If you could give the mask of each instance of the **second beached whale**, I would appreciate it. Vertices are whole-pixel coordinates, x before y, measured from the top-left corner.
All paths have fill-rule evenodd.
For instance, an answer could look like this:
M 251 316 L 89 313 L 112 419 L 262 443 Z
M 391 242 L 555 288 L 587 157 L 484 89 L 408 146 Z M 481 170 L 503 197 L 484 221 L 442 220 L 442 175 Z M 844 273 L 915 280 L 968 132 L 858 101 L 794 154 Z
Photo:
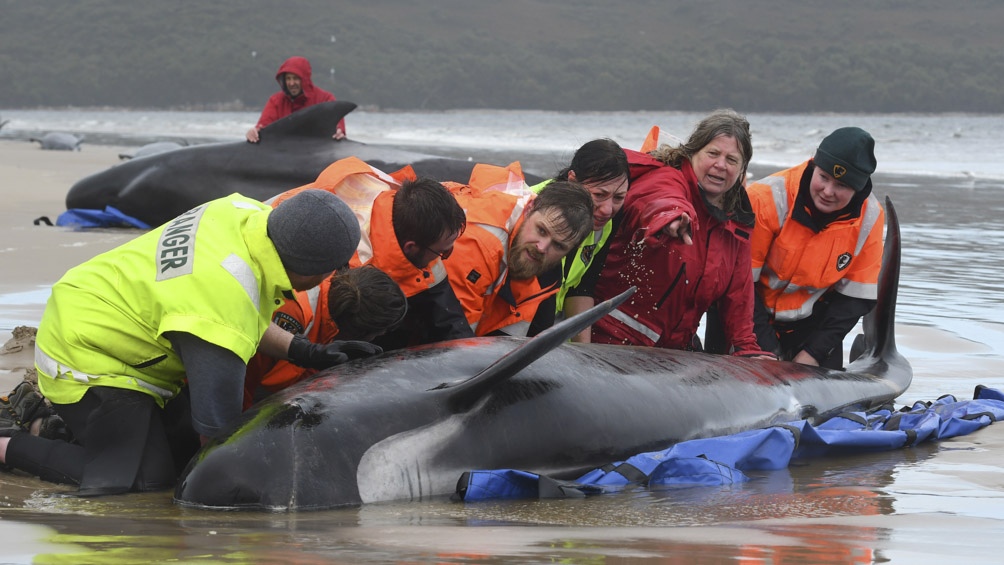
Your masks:
M 66 198 L 66 208 L 71 209 L 103 210 L 110 206 L 122 213 L 152 226 L 161 224 L 202 203 L 236 192 L 260 200 L 265 200 L 285 191 L 314 181 L 323 169 L 335 161 L 350 156 L 357 157 L 381 170 L 392 172 L 410 164 L 418 176 L 466 183 L 476 162 L 449 158 L 361 143 L 347 139 L 334 142 L 332 135 L 339 121 L 357 106 L 353 102 L 335 101 L 312 106 L 272 123 L 260 132 L 261 141 L 256 144 L 239 141 L 190 146 L 125 162 L 82 179 L 71 187 Z

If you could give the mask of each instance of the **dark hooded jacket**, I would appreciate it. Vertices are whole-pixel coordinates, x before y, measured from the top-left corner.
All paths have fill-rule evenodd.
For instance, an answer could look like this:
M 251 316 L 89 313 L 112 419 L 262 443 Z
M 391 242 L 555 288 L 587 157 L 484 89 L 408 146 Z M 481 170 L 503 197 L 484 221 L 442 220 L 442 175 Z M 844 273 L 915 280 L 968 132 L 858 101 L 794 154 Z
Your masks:
M 299 110 L 322 102 L 335 101 L 333 94 L 314 85 L 312 81 L 312 70 L 309 62 L 305 57 L 294 56 L 286 60 L 280 67 L 276 75 L 276 80 L 280 87 L 280 92 L 275 93 L 269 98 L 255 127 L 260 129 Z M 302 91 L 297 97 L 292 97 L 287 90 L 284 76 L 287 72 L 301 77 Z M 344 119 L 339 122 L 338 127 L 345 132 Z

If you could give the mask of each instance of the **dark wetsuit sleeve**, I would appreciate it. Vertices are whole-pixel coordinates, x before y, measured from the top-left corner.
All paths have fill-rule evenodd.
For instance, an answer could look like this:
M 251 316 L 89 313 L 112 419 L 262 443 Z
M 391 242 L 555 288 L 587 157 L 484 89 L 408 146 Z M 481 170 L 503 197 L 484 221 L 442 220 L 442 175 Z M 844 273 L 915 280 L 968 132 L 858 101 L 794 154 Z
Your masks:
M 191 334 L 180 332 L 171 332 L 165 335 L 171 342 L 174 349 L 181 358 L 184 365 L 190 391 L 192 420 L 193 427 L 199 434 L 211 438 L 215 437 L 240 416 L 242 409 L 246 365 L 235 353 L 201 339 Z
M 754 325 L 754 329 L 759 347 L 764 351 L 773 353 L 780 358 L 781 354 L 781 346 L 771 320 L 771 317 L 763 301 L 758 284 L 756 283 L 754 293 L 754 309 L 753 313 Z
M 842 346 L 843 339 L 854 327 L 862 316 L 868 313 L 875 305 L 877 301 L 852 297 L 835 292 L 830 292 L 827 297 L 828 303 L 825 313 L 816 327 L 808 336 L 802 348 L 814 358 L 821 362 L 829 357 L 831 353 Z
M 555 321 L 556 301 L 557 294 L 554 294 L 544 300 L 540 303 L 528 330 L 527 335 L 529 337 L 535 336 L 554 325 Z

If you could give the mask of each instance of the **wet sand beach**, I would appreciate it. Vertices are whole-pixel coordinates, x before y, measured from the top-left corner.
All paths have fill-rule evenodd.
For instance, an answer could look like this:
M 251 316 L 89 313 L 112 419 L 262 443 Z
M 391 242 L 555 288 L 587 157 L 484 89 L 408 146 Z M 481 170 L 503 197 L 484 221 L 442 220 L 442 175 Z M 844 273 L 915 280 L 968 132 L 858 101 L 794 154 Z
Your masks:
M 641 491 L 584 499 L 460 504 L 445 500 L 376 504 L 351 509 L 293 514 L 224 513 L 183 509 L 172 504 L 169 493 L 134 494 L 96 499 L 60 498 L 53 494 L 71 490 L 0 470 L 0 562 L 281 562 L 288 563 L 477 562 L 510 563 L 567 561 L 622 562 L 651 559 L 671 563 L 899 563 L 999 563 L 999 533 L 1004 530 L 1004 424 L 996 424 L 967 436 L 890 452 L 813 460 L 784 470 L 760 473 L 747 485 L 659 492 Z M 941 233 L 937 217 L 959 218 L 958 208 L 974 203 L 989 219 L 952 223 L 942 254 L 931 261 L 923 251 L 905 249 L 898 344 L 915 369 L 915 385 L 901 400 L 933 400 L 932 395 L 949 392 L 968 400 L 976 383 L 1004 389 L 1004 363 L 1000 354 L 999 288 L 978 289 L 969 295 L 952 294 L 951 269 L 938 276 L 949 277 L 942 287 L 910 274 L 945 267 L 951 254 L 962 254 L 962 264 L 953 269 L 987 269 L 987 278 L 996 272 L 997 259 L 967 259 L 972 244 L 957 252 L 949 248 L 961 232 L 994 223 L 1003 198 L 989 191 L 919 206 L 916 202 L 943 189 L 934 182 L 886 178 L 883 185 L 900 209 L 906 245 L 925 246 L 925 234 Z M 41 151 L 36 144 L 0 139 L 0 185 L 6 204 L 0 208 L 0 341 L 0 389 L 7 392 L 31 364 L 30 334 L 11 339 L 16 326 L 37 326 L 50 285 L 69 268 L 141 233 L 129 230 L 81 231 L 32 223 L 43 215 L 55 222 L 70 186 L 82 177 L 116 164 L 122 148 L 85 145 L 80 152 Z
M 0 338 L 7 339 L 13 324 L 36 325 L 41 313 L 34 293 L 42 292 L 46 297 L 48 288 L 69 268 L 134 237 L 140 231 L 114 230 L 82 232 L 33 222 L 43 216 L 55 223 L 57 216 L 65 210 L 65 196 L 70 186 L 79 179 L 118 163 L 118 154 L 125 148 L 94 146 L 87 146 L 81 151 L 42 151 L 37 144 L 20 141 L 0 140 L 0 188 L 5 202 L 0 209 L 0 264 L 4 265 L 0 281 Z

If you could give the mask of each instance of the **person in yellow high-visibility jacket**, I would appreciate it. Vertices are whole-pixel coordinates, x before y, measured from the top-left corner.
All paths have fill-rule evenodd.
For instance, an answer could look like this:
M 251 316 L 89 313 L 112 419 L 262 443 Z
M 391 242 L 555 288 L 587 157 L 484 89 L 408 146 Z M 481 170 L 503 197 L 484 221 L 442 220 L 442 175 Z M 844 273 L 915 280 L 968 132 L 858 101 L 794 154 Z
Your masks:
M 320 347 L 270 325 L 272 313 L 293 290 L 308 290 L 349 261 L 360 239 L 360 226 L 350 208 L 332 193 L 308 190 L 276 208 L 236 194 L 200 205 L 166 224 L 68 271 L 53 287 L 37 333 L 35 361 L 40 389 L 66 425 L 74 441 L 44 438 L 10 426 L 0 426 L 8 435 L 0 438 L 0 462 L 50 481 L 77 484 L 83 496 L 169 488 L 202 439 L 220 437 L 241 412 L 245 365 L 259 347 L 306 366 L 333 364 L 348 358 L 349 353 L 367 355 L 380 350 L 364 342 L 340 342 Z

